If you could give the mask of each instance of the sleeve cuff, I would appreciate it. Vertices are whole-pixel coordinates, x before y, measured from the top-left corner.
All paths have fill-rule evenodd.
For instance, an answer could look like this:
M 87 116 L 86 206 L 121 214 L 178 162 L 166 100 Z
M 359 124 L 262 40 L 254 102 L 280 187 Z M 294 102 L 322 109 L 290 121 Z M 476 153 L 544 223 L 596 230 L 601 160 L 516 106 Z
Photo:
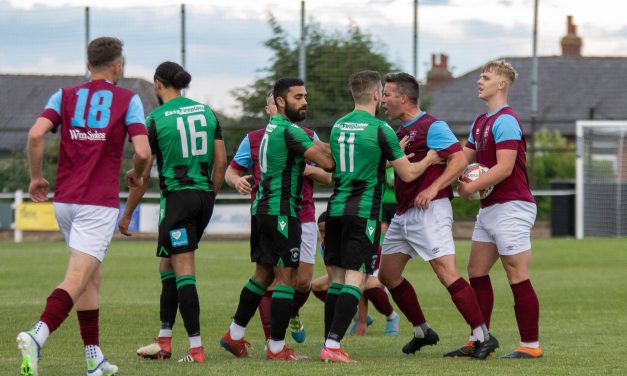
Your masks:
M 520 140 L 508 140 L 497 143 L 496 144 L 496 150 L 506 149 L 511 150 L 517 150 L 519 146 Z
M 473 150 L 476 150 L 475 144 L 468 142 L 465 145 L 465 147 Z
M 242 171 L 246 171 L 249 169 L 239 164 L 234 160 L 233 159 L 230 163 L 230 167 L 231 167 L 237 170 Z
M 462 147 L 459 143 L 455 143 L 451 145 L 448 148 L 437 151 L 438 155 L 439 156 L 443 158 L 448 156 L 454 153 L 462 151 Z
M 47 119 L 53 123 L 52 133 L 53 132 L 54 134 L 57 130 L 61 122 L 61 118 L 59 114 L 54 110 L 49 108 L 46 108 L 39 116 Z
M 147 135 L 147 130 L 145 125 L 141 123 L 132 123 L 134 124 L 129 124 L 127 127 L 127 131 L 130 137 L 134 137 L 138 135 Z

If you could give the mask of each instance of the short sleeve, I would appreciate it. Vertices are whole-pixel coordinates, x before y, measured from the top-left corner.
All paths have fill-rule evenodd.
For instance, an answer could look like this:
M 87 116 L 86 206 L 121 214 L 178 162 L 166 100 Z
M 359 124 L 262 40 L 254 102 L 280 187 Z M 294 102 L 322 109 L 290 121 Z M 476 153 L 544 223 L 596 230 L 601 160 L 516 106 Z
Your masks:
M 214 134 L 214 139 L 217 140 L 223 140 L 222 132 L 219 120 L 216 117 L 216 128 Z
M 143 106 L 139 97 L 136 93 L 129 103 L 125 119 L 125 123 L 127 127 L 127 132 L 131 138 L 138 135 L 143 135 L 147 134 L 146 128 L 144 124 L 144 113 Z
M 151 148 L 151 151 L 153 155 L 157 154 L 158 146 L 158 137 L 156 128 L 156 124 L 152 115 L 149 115 L 147 119 L 146 120 L 146 125 L 148 134 L 149 144 Z
M 520 126 L 518 122 L 513 116 L 508 114 L 500 115 L 496 120 L 492 130 L 495 142 L 496 143 L 511 140 L 516 140 L 518 141 L 522 139 L 522 132 Z
M 386 159 L 390 161 L 393 161 L 403 157 L 405 155 L 399 144 L 397 136 L 393 129 L 386 123 L 378 127 L 378 142 Z
M 438 151 L 438 152 L 449 148 L 454 145 L 459 143 L 459 142 L 450 129 L 447 123 L 443 121 L 437 121 L 432 123 L 427 133 L 427 147 L 434 150 Z
M 62 89 L 60 89 L 52 95 L 49 99 L 46 105 L 44 111 L 39 116 L 49 120 L 54 124 L 53 132 L 56 132 L 58 126 L 61 122 L 61 113 L 62 93 Z
M 476 120 L 475 122 L 474 120 L 470 127 L 470 130 L 468 139 L 465 146 L 467 148 L 474 150 L 476 149 L 475 144 L 474 135 L 473 137 L 473 132 Z
M 232 167 L 242 170 L 248 170 L 253 168 L 253 162 L 251 154 L 250 142 L 247 134 L 240 144 L 231 164 Z M 235 163 L 236 165 L 232 164 Z
M 492 131 L 496 146 L 497 149 L 518 149 L 518 142 L 522 140 L 522 130 L 516 118 L 509 114 L 505 114 L 498 117 L 495 122 Z
M 311 147 L 314 145 L 312 140 L 307 134 L 304 130 L 297 126 L 294 125 L 286 127 L 284 135 L 286 146 L 289 150 L 295 153 L 302 155 Z
M 138 95 L 135 94 L 129 103 L 125 119 L 125 123 L 127 126 L 138 123 L 143 124 L 144 122 L 144 112 L 142 103 Z
M 475 144 L 473 133 L 473 131 L 475 123 L 473 122 L 471 125 L 468 139 L 468 143 Z

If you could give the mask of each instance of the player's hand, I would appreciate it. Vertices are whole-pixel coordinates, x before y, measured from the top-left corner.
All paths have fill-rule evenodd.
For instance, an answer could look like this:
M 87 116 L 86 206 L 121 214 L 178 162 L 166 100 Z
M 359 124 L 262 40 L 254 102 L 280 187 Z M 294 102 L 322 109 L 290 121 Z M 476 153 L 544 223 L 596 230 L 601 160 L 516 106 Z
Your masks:
M 473 192 L 469 189 L 468 185 L 469 184 L 462 181 L 458 181 L 457 191 L 462 199 L 470 200 L 473 197 L 471 197 L 474 192 Z
M 122 215 L 118 223 L 118 228 L 120 233 L 126 236 L 132 236 L 132 235 L 128 230 L 129 225 L 132 218 Z
M 48 197 L 47 197 L 49 190 L 49 184 L 47 180 L 43 178 L 38 178 L 36 179 L 31 179 L 29 186 L 29 194 L 33 202 L 43 202 L 47 201 Z
M 134 169 L 130 169 L 132 170 L 127 171 L 125 178 L 127 185 L 130 189 L 138 188 L 142 186 L 143 184 L 143 177 L 141 174 L 137 174 L 137 173 Z
M 252 187 L 249 181 L 249 179 L 253 176 L 249 175 L 245 175 L 241 177 L 236 181 L 235 188 L 240 194 L 245 195 L 250 194 L 252 191 Z
M 355 336 L 365 336 L 367 333 L 367 323 L 365 322 L 359 322 L 353 334 Z
M 425 157 L 425 158 L 429 164 L 430 165 L 439 164 L 443 164 L 444 160 L 440 157 L 436 151 L 432 149 L 430 149 Z
M 410 141 L 410 137 L 406 135 L 399 141 L 399 145 L 404 152 L 406 148 Z
M 429 208 L 429 203 L 435 198 L 438 192 L 436 185 L 431 185 L 426 189 L 419 193 L 415 200 L 414 205 L 418 208 L 425 210 Z

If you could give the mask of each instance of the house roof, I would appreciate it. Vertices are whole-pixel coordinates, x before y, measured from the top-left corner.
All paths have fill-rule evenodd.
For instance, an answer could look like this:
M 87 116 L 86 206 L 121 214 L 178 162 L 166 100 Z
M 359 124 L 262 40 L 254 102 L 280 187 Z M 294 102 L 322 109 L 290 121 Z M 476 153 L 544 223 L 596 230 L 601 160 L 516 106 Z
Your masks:
M 575 120 L 591 119 L 598 120 L 614 120 L 627 119 L 627 75 L 619 73 L 627 71 L 627 57 L 617 57 L 549 56 L 538 58 L 538 108 L 536 126 L 537 130 L 545 127 L 551 130 L 559 130 L 563 135 L 575 136 Z M 476 82 L 480 73 L 480 67 L 428 93 L 430 104 L 427 110 L 435 116 L 447 121 L 455 133 L 459 135 L 467 134 L 470 126 L 475 117 L 486 110 L 485 103 L 477 97 Z M 519 115 L 526 133 L 530 132 L 531 114 L 531 83 L 532 57 L 505 57 L 520 74 L 510 92 L 508 103 Z
M 0 85 L 3 89 L 0 93 L 0 151 L 20 150 L 26 147 L 27 133 L 37 117 L 43 110 L 50 96 L 60 88 L 75 86 L 85 82 L 85 76 L 64 76 L 20 75 L 0 74 Z M 140 97 L 146 115 L 158 105 L 151 83 L 145 80 L 136 78 L 123 78 L 118 84 L 137 93 Z

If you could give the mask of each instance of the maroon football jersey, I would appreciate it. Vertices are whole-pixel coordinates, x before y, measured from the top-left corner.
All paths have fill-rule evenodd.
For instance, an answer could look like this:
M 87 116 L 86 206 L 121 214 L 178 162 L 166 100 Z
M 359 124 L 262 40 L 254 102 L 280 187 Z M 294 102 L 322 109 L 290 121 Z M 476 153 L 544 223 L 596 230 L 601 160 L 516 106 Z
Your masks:
M 400 126 L 396 132 L 399 141 L 406 136 L 409 136 L 409 143 L 405 149 L 406 154 L 416 154 L 409 160 L 412 162 L 417 162 L 425 158 L 429 150 L 433 149 L 437 151 L 439 156 L 444 158 L 451 154 L 462 150 L 461 146 L 446 124 L 442 125 L 448 132 L 445 143 L 429 145 L 428 136 L 430 128 L 436 123 L 443 123 L 434 117 L 425 113 L 421 113 L 413 122 Z M 433 182 L 439 178 L 446 168 L 445 164 L 430 165 L 423 174 L 417 179 L 408 183 L 404 182 L 395 172 L 395 182 L 394 187 L 397 200 L 397 214 L 402 214 L 414 206 L 414 202 L 419 193 L 430 186 Z M 449 185 L 438 192 L 434 200 L 445 198 L 453 199 L 453 192 L 451 186 Z
M 53 96 L 41 116 L 49 120 L 54 124 L 53 133 L 61 126 L 61 137 L 58 169 L 54 195 L 54 202 L 94 205 L 119 208 L 119 178 L 125 140 L 126 136 L 147 135 L 146 128 L 143 122 L 143 107 L 135 93 L 104 80 L 96 80 L 74 87 L 64 88 Z
M 490 195 L 481 201 L 481 207 L 486 207 L 494 204 L 517 200 L 536 203 L 530 191 L 526 169 L 526 142 L 524 136 L 524 130 L 516 113 L 509 106 L 505 106 L 495 113 L 491 114 L 482 114 L 477 117 L 473 124 L 467 147 L 476 151 L 476 162 L 491 168 L 497 164 L 496 151 L 502 149 L 516 150 L 517 154 L 515 163 L 511 175 L 496 185 Z M 494 132 L 496 127 L 520 127 L 516 130 L 519 140 L 508 137 L 499 138 L 499 134 L 510 133 L 511 129 L 504 129 L 500 132 Z M 501 124 L 497 123 L 504 119 L 512 120 Z

